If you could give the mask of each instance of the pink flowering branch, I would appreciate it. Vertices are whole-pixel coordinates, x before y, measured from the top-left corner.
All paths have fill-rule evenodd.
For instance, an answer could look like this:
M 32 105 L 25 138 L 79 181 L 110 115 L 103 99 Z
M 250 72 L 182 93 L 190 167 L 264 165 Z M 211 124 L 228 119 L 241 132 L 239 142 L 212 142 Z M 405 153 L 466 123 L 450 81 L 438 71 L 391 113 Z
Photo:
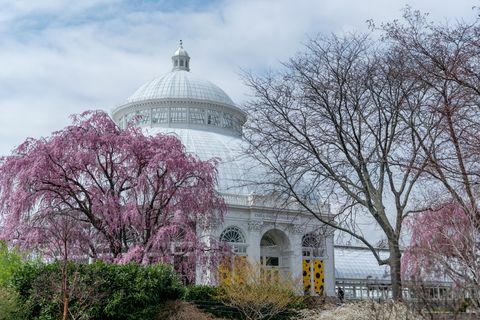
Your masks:
M 52 241 L 55 228 L 63 221 L 73 221 L 75 229 L 68 241 L 69 248 L 74 255 L 84 255 L 121 262 L 135 261 L 144 263 L 163 262 L 173 263 L 176 254 L 171 243 L 177 229 L 183 229 L 184 238 L 181 247 L 187 257 L 191 276 L 196 256 L 207 249 L 197 235 L 197 228 L 206 229 L 215 220 L 222 219 L 225 209 L 224 201 L 215 191 L 217 180 L 217 160 L 202 161 L 190 154 L 186 153 L 182 144 L 176 137 L 164 135 L 146 136 L 137 128 L 130 127 L 122 131 L 103 111 L 89 111 L 79 115 L 72 116 L 73 124 L 43 139 L 28 139 L 14 150 L 13 154 L 0 159 L 0 211 L 2 218 L 2 238 L 19 243 L 23 247 L 37 249 L 46 255 L 57 251 Z

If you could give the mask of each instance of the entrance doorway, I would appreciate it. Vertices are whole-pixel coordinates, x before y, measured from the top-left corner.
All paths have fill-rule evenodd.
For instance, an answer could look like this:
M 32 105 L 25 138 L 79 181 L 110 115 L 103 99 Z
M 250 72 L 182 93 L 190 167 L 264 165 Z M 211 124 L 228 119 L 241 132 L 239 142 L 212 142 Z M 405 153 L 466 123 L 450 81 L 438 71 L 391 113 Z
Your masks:
M 261 239 L 260 246 L 260 253 L 261 255 L 260 260 L 262 268 L 262 271 L 267 278 L 273 281 L 278 280 L 280 275 L 286 276 L 290 270 L 289 266 L 291 253 L 290 250 L 290 243 L 288 238 L 284 232 L 277 229 L 273 229 L 266 232 Z
M 310 233 L 303 236 L 302 241 L 302 253 L 303 259 L 302 263 L 303 275 L 304 293 L 308 295 L 317 295 L 321 296 L 324 295 L 325 280 L 324 273 L 324 268 L 325 248 L 323 238 L 321 235 Z

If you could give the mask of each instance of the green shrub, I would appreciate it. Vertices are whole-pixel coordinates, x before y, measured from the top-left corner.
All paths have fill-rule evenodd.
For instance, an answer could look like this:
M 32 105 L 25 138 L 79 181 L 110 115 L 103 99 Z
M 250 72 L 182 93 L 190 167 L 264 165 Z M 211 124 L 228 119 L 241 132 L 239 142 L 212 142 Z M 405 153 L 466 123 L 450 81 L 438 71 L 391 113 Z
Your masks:
M 23 309 L 19 302 L 18 296 L 14 290 L 4 287 L 0 287 L 0 320 L 14 320 L 25 319 L 25 315 L 23 313 Z
M 105 306 L 103 307 L 105 319 L 150 319 L 156 314 L 161 304 L 168 300 L 180 298 L 183 293 L 183 289 L 172 268 L 165 265 L 140 266 L 136 264 L 119 265 L 107 264 L 96 264 L 99 273 L 104 272 L 103 278 L 107 280 L 102 291 L 109 292 L 105 300 Z
M 9 249 L 7 245 L 4 241 L 0 241 L 0 286 L 5 286 L 9 282 L 14 270 L 18 269 L 24 262 L 23 256 L 18 250 L 14 249 Z
M 216 287 L 204 285 L 194 285 L 186 288 L 184 298 L 184 300 L 189 301 L 217 301 L 218 292 L 218 288 Z
M 120 320 L 153 319 L 163 303 L 168 300 L 181 298 L 183 289 L 172 268 L 165 265 L 156 265 L 144 266 L 136 264 L 117 265 L 100 262 L 91 265 L 69 263 L 68 268 L 69 311 L 77 318 L 85 319 Z M 16 271 L 11 282 L 13 287 L 19 295 L 21 301 L 28 313 L 28 319 L 46 320 L 51 319 L 58 319 L 62 309 L 62 301 L 61 270 L 59 262 L 52 264 L 31 264 L 23 266 Z

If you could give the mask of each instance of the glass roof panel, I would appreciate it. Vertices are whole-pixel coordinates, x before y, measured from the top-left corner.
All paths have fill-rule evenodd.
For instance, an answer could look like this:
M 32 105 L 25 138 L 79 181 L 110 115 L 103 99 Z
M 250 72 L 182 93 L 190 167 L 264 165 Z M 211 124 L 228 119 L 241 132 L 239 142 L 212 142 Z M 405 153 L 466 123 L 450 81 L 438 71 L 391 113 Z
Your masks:
M 186 99 L 203 100 L 221 104 L 234 106 L 235 104 L 223 90 L 214 84 L 206 80 L 196 77 L 189 72 L 182 70 L 176 70 L 154 79 L 143 85 L 132 95 L 127 99 L 127 103 L 137 102 L 152 99 Z

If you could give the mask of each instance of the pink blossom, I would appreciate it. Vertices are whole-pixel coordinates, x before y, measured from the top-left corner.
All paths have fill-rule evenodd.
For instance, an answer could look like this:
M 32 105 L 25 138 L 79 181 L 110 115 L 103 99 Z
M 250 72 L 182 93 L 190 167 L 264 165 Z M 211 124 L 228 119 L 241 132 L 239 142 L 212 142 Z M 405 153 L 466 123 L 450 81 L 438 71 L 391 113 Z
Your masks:
M 477 258 L 479 253 L 478 230 L 474 224 L 475 210 L 468 210 L 453 202 L 449 202 L 434 210 L 428 210 L 417 215 L 407 221 L 407 226 L 411 232 L 411 240 L 402 257 L 402 269 L 403 277 L 408 279 L 429 280 L 436 277 L 446 277 L 459 286 L 466 283 L 478 283 L 480 272 Z
M 197 227 L 206 228 L 215 220 L 222 219 L 225 209 L 224 201 L 215 191 L 217 175 L 217 159 L 202 161 L 186 152 L 180 140 L 175 137 L 166 135 L 146 136 L 137 128 L 132 127 L 122 130 L 103 111 L 89 111 L 72 117 L 73 123 L 62 130 L 53 133 L 50 137 L 39 139 L 30 138 L 15 149 L 12 155 L 0 158 L 0 208 L 2 228 L 0 237 L 45 254 L 58 255 L 56 240 L 66 238 L 60 231 L 63 227 L 69 231 L 68 244 L 71 253 L 121 262 L 133 261 L 150 263 L 159 261 L 173 263 L 177 258 L 181 269 L 193 276 L 194 263 L 201 263 L 206 249 L 196 233 Z M 178 229 L 183 230 L 183 242 L 173 246 L 172 239 Z M 182 251 L 182 259 L 178 258 L 177 249 Z M 210 252 L 207 259 L 213 259 Z

